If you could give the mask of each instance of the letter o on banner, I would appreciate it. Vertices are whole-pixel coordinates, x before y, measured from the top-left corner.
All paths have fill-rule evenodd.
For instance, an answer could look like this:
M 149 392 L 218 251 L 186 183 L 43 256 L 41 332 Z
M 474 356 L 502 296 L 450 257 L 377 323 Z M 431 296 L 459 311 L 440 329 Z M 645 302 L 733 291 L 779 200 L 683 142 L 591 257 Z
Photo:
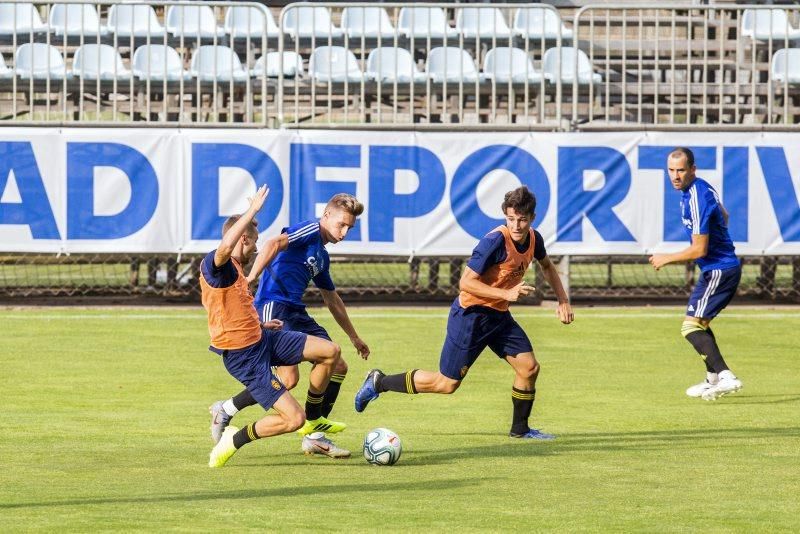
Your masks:
M 485 176 L 494 170 L 505 170 L 515 175 L 523 185 L 527 186 L 536 197 L 537 201 L 535 224 L 541 221 L 547 212 L 550 200 L 550 185 L 545 170 L 534 156 L 524 150 L 512 145 L 492 145 L 478 150 L 466 158 L 457 169 L 452 181 L 450 191 L 451 208 L 460 226 L 473 237 L 480 238 L 493 228 L 505 222 L 503 218 L 494 219 L 481 210 L 477 196 L 478 185 Z

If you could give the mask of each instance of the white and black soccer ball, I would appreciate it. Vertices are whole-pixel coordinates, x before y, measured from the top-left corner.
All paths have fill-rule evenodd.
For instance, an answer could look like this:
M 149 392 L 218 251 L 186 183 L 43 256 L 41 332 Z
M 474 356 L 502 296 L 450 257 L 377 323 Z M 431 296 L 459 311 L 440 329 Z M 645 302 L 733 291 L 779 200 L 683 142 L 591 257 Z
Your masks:
M 372 430 L 366 435 L 363 446 L 363 450 L 364 456 L 368 463 L 375 465 L 387 466 L 395 464 L 399 460 L 402 450 L 402 445 L 399 436 L 391 430 L 384 428 L 377 428 Z

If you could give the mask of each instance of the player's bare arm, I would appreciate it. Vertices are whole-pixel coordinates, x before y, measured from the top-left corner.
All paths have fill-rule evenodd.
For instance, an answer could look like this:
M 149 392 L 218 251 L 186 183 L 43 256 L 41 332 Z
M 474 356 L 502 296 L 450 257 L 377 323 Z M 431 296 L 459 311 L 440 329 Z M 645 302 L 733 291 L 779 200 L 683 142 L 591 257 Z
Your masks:
M 227 262 L 240 239 L 247 229 L 258 212 L 263 206 L 269 192 L 269 189 L 264 185 L 258 189 L 253 197 L 248 198 L 249 204 L 248 209 L 224 235 L 220 244 L 216 250 L 214 258 L 215 265 L 220 266 Z
M 719 208 L 723 217 L 725 225 L 727 226 L 729 222 L 729 213 L 721 203 L 719 203 Z
M 361 357 L 366 360 L 370 354 L 370 350 L 368 346 L 358 335 L 347 313 L 345 305 L 337 291 L 321 289 L 321 294 L 326 305 L 337 323 L 345 332 Z
M 497 299 L 503 299 L 512 302 L 516 302 L 522 296 L 526 296 L 535 291 L 534 287 L 522 282 L 510 289 L 495 288 L 485 283 L 480 279 L 480 275 L 467 266 L 464 269 L 459 285 L 460 290 L 465 291 L 476 296 Z
M 545 256 L 539 263 L 545 278 L 548 283 L 553 289 L 556 295 L 558 302 L 556 313 L 560 321 L 564 324 L 569 324 L 574 321 L 574 314 L 571 308 L 568 297 L 562 283 L 557 269 L 555 265 L 549 257 Z
M 248 285 L 257 279 L 263 271 L 274 259 L 278 253 L 288 248 L 288 235 L 282 232 L 281 234 L 268 240 L 267 241 L 257 255 L 253 265 L 247 277 Z
M 670 254 L 655 254 L 650 257 L 649 261 L 653 266 L 657 270 L 666 265 L 672 263 L 690 261 L 705 257 L 707 253 L 708 249 L 709 238 L 708 234 L 693 234 L 691 244 L 686 248 L 678 252 Z

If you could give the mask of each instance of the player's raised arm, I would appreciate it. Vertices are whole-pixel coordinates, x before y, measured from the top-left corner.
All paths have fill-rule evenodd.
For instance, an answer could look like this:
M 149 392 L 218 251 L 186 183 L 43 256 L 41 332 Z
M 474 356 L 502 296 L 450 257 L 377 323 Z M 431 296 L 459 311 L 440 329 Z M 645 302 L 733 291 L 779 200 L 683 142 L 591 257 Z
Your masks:
M 553 289 L 556 295 L 558 302 L 557 314 L 560 321 L 565 324 L 571 323 L 574 319 L 574 314 L 571 308 L 568 297 L 561 281 L 559 274 L 555 265 L 547 255 L 539 261 L 544 276 L 548 283 Z
M 288 248 L 288 236 L 285 232 L 268 240 L 267 241 L 257 255 L 253 265 L 247 277 L 248 283 L 251 283 L 258 278 L 263 271 L 273 260 L 278 254 Z
M 345 305 L 337 291 L 331 290 L 320 289 L 324 301 L 337 323 L 345 332 L 361 357 L 366 360 L 370 354 L 370 350 L 368 346 L 358 335 L 347 313 Z
M 248 198 L 249 202 L 248 210 L 233 224 L 223 236 L 220 244 L 216 250 L 214 258 L 215 265 L 220 266 L 227 263 L 237 243 L 263 205 L 269 191 L 266 185 L 262 185 L 253 197 Z

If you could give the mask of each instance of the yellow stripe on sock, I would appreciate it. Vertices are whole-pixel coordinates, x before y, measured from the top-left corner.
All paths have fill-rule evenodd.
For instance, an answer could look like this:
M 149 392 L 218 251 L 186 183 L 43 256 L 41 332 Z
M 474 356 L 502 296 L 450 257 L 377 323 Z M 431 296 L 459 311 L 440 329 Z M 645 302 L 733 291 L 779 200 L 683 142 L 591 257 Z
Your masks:
M 320 404 L 324 401 L 324 396 L 317 397 L 317 398 L 309 396 L 307 396 L 306 401 L 307 403 L 312 404 Z
M 257 437 L 254 430 L 254 424 L 252 424 L 247 426 L 247 432 L 250 439 L 252 441 L 257 439 Z
M 681 333 L 684 337 L 693 332 L 702 331 L 706 331 L 707 327 L 703 326 L 702 324 L 690 321 L 683 321 L 681 328 Z
M 534 400 L 535 398 L 535 394 L 525 394 L 514 392 L 512 392 L 512 397 L 515 398 L 522 400 Z
M 346 375 L 338 374 L 333 374 L 330 379 L 330 382 L 341 383 L 344 381 Z

